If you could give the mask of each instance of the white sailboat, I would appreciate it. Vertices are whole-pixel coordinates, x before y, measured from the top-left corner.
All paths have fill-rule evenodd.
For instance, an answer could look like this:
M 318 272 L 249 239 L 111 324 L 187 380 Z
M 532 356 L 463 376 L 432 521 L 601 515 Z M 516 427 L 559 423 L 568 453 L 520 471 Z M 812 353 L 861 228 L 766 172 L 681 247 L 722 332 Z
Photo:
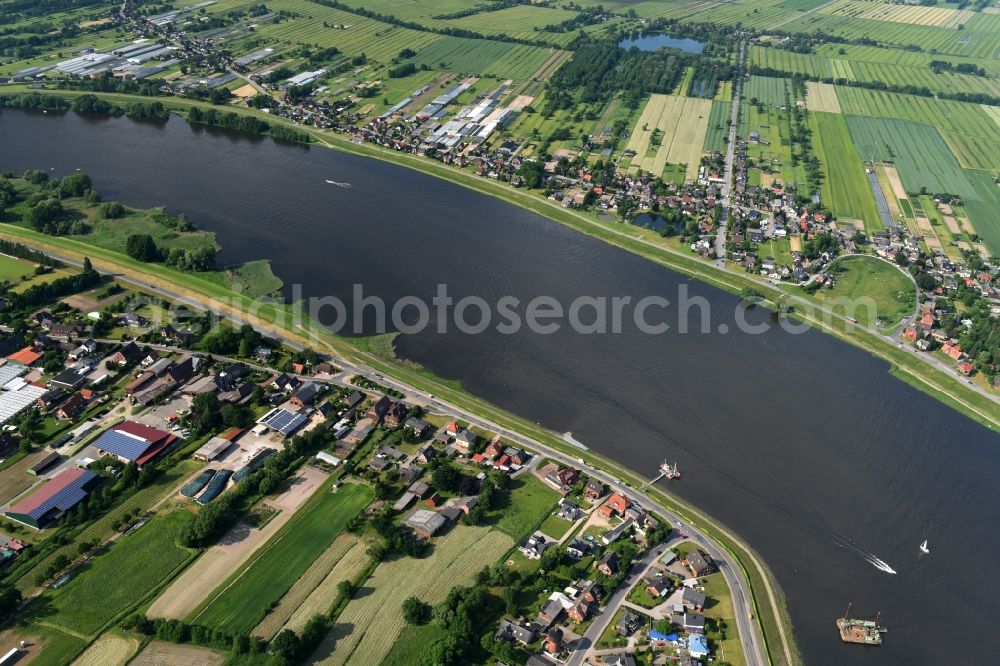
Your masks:
M 919 547 L 919 550 L 924 554 L 929 554 L 930 552 L 928 548 L 928 541 L 925 539 Z

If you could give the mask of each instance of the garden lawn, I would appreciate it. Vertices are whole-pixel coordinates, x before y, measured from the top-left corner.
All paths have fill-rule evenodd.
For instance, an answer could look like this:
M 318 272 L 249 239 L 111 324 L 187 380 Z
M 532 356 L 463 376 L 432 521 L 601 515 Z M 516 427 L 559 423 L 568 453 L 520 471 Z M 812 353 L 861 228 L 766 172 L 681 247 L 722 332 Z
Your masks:
M 517 541 L 529 535 L 555 506 L 560 495 L 533 476 L 526 474 L 513 481 L 506 505 L 499 508 L 500 517 L 495 526 L 510 535 Z
M 75 574 L 72 580 L 63 587 L 43 594 L 40 600 L 43 608 L 40 612 L 45 622 L 87 635 L 94 635 L 109 622 L 154 592 L 182 565 L 194 555 L 194 551 L 181 547 L 176 540 L 183 526 L 192 517 L 188 512 L 179 510 L 153 518 L 134 532 L 123 536 L 111 544 L 107 552 L 93 559 Z
M 296 581 L 345 529 L 350 520 L 362 510 L 374 497 L 369 487 L 348 483 L 334 493 L 320 491 L 317 499 L 303 508 L 264 549 L 262 554 L 232 579 L 223 584 L 223 588 L 194 619 L 200 624 L 234 633 L 248 632 L 261 621 L 268 609 L 282 597 Z

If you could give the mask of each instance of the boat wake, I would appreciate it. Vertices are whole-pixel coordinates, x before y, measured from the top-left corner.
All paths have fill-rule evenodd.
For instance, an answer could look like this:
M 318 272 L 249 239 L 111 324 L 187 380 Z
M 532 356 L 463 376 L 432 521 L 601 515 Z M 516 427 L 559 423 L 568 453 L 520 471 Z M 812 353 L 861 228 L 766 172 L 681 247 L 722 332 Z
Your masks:
M 331 184 L 344 188 L 351 188 L 352 186 L 349 182 L 340 182 L 328 179 L 324 182 Z
M 878 570 L 894 575 L 898 573 L 887 563 L 873 554 L 866 551 L 855 544 L 851 539 L 847 538 L 841 539 L 839 538 L 834 541 L 837 545 L 858 555 Z

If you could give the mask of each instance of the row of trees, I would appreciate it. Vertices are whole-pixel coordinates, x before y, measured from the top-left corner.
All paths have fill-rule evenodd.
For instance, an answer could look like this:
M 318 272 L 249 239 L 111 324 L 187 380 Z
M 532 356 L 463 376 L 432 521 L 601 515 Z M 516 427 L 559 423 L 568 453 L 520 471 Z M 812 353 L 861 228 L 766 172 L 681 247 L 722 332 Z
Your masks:
M 271 124 L 254 116 L 232 112 L 220 112 L 213 108 L 203 109 L 193 105 L 188 111 L 187 118 L 189 122 L 206 124 L 251 134 L 268 134 L 277 139 L 305 143 L 312 142 L 312 137 L 307 132 L 279 123 Z

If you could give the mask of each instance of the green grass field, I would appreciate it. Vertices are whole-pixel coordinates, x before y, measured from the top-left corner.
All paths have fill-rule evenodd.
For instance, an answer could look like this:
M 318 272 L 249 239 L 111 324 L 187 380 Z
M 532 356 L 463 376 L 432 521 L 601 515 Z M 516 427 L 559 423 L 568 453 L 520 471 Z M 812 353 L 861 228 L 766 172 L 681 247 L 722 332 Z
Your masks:
M 719 101 L 713 101 L 708 123 L 708 127 L 704 144 L 704 150 L 708 151 L 725 152 L 726 148 L 725 140 L 728 135 L 730 117 L 732 107 L 731 103 Z
M 874 231 L 880 230 L 882 225 L 865 172 L 862 160 L 854 146 L 844 116 L 820 112 L 810 114 L 815 151 L 822 165 L 825 175 L 821 188 L 821 197 L 825 204 L 837 215 L 863 220 L 867 229 Z
M 975 193 L 965 177 L 958 163 L 937 131 L 930 126 L 899 119 L 847 116 L 847 124 L 858 151 L 865 159 L 870 159 L 873 154 L 876 160 L 894 162 L 907 192 L 916 192 L 925 186 L 928 192 L 956 194 L 965 197 L 974 197 Z
M 767 106 L 778 107 L 785 106 L 786 98 L 790 98 L 790 85 L 788 79 L 762 76 L 752 76 L 746 86 L 745 97 L 752 103 L 754 99 Z
M 559 494 L 532 475 L 525 475 L 513 481 L 509 495 L 509 503 L 499 508 L 501 516 L 495 526 L 510 535 L 516 540 L 526 537 L 555 506 L 559 498 Z
M 973 225 L 993 255 L 1000 255 L 1000 188 L 994 183 L 993 178 L 990 174 L 980 171 L 963 170 L 965 177 L 975 192 L 974 196 L 965 198 L 965 206 Z
M 404 664 L 420 664 L 427 652 L 427 648 L 437 640 L 445 635 L 444 629 L 439 625 L 433 622 L 422 626 L 408 625 L 402 630 L 394 642 L 390 651 L 381 662 L 381 666 L 396 666 Z
M 901 269 L 878 259 L 867 257 L 847 257 L 836 264 L 838 271 L 830 270 L 837 276 L 835 286 L 831 289 L 817 292 L 816 298 L 819 302 L 832 306 L 837 313 L 853 317 L 862 325 L 874 326 L 876 319 L 881 319 L 884 326 L 894 324 L 902 318 L 913 313 L 915 308 L 915 287 L 911 279 L 904 275 Z
M 348 483 L 334 493 L 321 491 L 316 501 L 312 500 L 292 518 L 265 548 L 262 555 L 250 563 L 231 580 L 223 583 L 221 591 L 193 618 L 197 623 L 235 633 L 247 632 L 258 624 L 272 604 L 277 602 L 318 556 L 327 549 L 336 537 L 343 532 L 348 522 L 372 500 L 374 493 L 366 486 Z
M 192 517 L 188 512 L 181 510 L 157 516 L 132 533 L 124 536 L 113 543 L 107 552 L 95 558 L 77 572 L 69 583 L 54 591 L 45 592 L 38 602 L 41 607 L 39 620 L 86 635 L 95 635 L 110 621 L 132 607 L 151 594 L 186 561 L 194 556 L 195 551 L 178 546 L 177 539 L 182 527 Z
M 0 281 L 6 281 L 12 283 L 18 282 L 23 278 L 33 275 L 34 265 L 29 262 L 9 256 L 0 255 Z

